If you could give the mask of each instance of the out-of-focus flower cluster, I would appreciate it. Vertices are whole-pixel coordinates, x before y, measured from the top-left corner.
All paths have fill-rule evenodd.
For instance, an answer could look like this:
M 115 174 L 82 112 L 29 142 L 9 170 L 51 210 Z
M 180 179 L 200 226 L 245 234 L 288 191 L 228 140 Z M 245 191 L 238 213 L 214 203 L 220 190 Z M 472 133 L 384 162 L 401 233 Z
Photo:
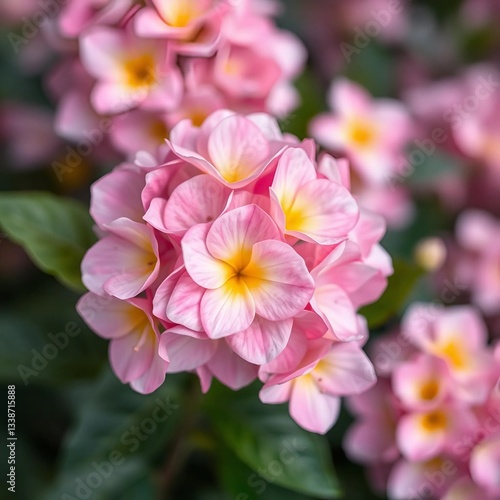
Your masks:
M 45 9 L 37 2 L 27 1 L 1 8 L 6 21 L 20 24 L 19 34 L 9 33 L 11 44 L 19 59 L 23 72 L 31 71 L 37 61 L 48 61 L 54 52 L 59 53 L 59 62 L 47 77 L 47 88 L 57 106 L 54 122 L 55 131 L 60 137 L 80 146 L 66 151 L 66 160 L 56 173 L 60 179 L 76 164 L 78 157 L 86 157 L 92 152 L 95 157 L 115 162 L 117 152 L 124 158 L 130 158 L 140 149 L 159 155 L 169 131 L 180 119 L 189 118 L 198 125 L 215 110 L 225 108 L 241 112 L 268 112 L 276 116 L 285 116 L 299 104 L 298 94 L 291 81 L 302 71 L 307 53 L 299 39 L 290 32 L 278 29 L 272 17 L 279 11 L 273 1 L 262 0 L 152 0 L 146 3 L 133 0 L 71 0 L 62 4 L 49 2 Z M 56 159 L 33 146 L 30 150 L 45 158 Z
M 260 398 L 269 404 L 290 401 L 290 414 L 304 428 L 324 434 L 337 419 L 341 396 L 361 392 L 375 383 L 375 371 L 361 348 L 367 337 L 366 320 L 357 314 L 358 308 L 376 300 L 386 287 L 386 277 L 392 273 L 391 259 L 378 243 L 386 230 L 382 217 L 360 209 L 350 193 L 348 164 L 324 154 L 317 160 L 314 140 L 299 141 L 296 137 L 282 134 L 275 119 L 263 113 L 244 115 L 221 109 L 208 117 L 200 127 L 185 119 L 174 127 L 166 144 L 167 152 L 161 163 L 145 151 L 137 156 L 137 163 L 122 164 L 92 186 L 91 212 L 101 238 L 87 253 L 82 264 L 83 282 L 90 291 L 79 301 L 78 312 L 98 334 L 110 340 L 109 356 L 116 375 L 139 392 L 151 392 L 163 383 L 166 372 L 197 371 L 203 390 L 208 390 L 213 376 L 235 390 L 259 377 L 264 383 Z
M 472 500 L 499 498 L 500 490 L 498 475 L 500 432 L 500 406 L 498 349 L 489 345 L 486 327 L 478 311 L 471 306 L 455 306 L 447 308 L 433 304 L 416 303 L 411 306 L 403 319 L 400 333 L 388 335 L 377 340 L 371 357 L 379 375 L 378 383 L 366 393 L 348 398 L 348 405 L 358 419 L 345 436 L 344 445 L 349 456 L 354 460 L 369 465 L 373 479 L 381 489 L 387 489 L 389 498 L 400 500 L 439 498 L 449 500 L 463 499 Z

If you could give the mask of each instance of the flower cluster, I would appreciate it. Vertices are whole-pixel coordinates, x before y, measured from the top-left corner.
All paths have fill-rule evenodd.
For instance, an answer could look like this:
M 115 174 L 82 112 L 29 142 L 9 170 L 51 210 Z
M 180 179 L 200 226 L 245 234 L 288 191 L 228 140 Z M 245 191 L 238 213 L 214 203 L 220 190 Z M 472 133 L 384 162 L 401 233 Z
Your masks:
M 361 205 L 383 215 L 391 226 L 400 227 L 408 224 L 411 219 L 413 210 L 410 194 L 405 187 L 397 186 L 398 177 L 404 174 L 406 147 L 414 133 L 412 119 L 404 104 L 396 99 L 373 99 L 364 88 L 344 78 L 340 78 L 332 83 L 329 93 L 328 99 L 331 112 L 323 113 L 315 117 L 310 124 L 311 135 L 323 146 L 336 153 L 350 158 L 356 177 L 356 187 L 355 192 Z
M 79 301 L 78 311 L 95 332 L 110 340 L 109 354 L 112 366 L 118 378 L 140 392 L 151 392 L 163 383 L 166 372 L 196 371 L 205 392 L 214 377 L 235 390 L 259 377 L 264 383 L 260 399 L 271 404 L 290 400 L 290 414 L 302 426 L 314 432 L 326 432 L 336 420 L 342 395 L 362 392 L 375 382 L 375 371 L 361 348 L 367 336 L 366 322 L 357 312 L 358 308 L 376 300 L 385 288 L 387 276 L 392 273 L 391 259 L 378 243 L 386 230 L 382 218 L 359 208 L 349 190 L 348 164 L 325 154 L 316 160 L 316 143 L 283 134 L 274 118 L 262 113 L 243 115 L 222 109 L 209 116 L 200 127 L 185 119 L 175 126 L 166 142 L 167 154 L 159 166 L 148 153 L 137 154 L 137 163 L 122 164 L 92 186 L 91 212 L 101 238 L 87 253 L 82 263 L 83 282 L 90 291 Z
M 500 431 L 500 407 L 498 350 L 487 345 L 487 330 L 479 314 L 472 306 L 457 306 L 446 308 L 417 303 L 412 305 L 403 319 L 401 333 L 380 339 L 373 353 L 374 362 L 381 377 L 375 386 L 364 394 L 349 398 L 348 403 L 358 420 L 348 431 L 344 444 L 348 455 L 357 461 L 370 465 L 374 475 L 385 482 L 390 498 L 403 500 L 427 498 L 458 499 L 495 499 L 500 493 L 498 474 Z
M 140 149 L 156 155 L 170 129 L 182 119 L 188 118 L 198 125 L 215 110 L 226 108 L 241 112 L 268 112 L 277 116 L 284 116 L 299 103 L 297 93 L 291 82 L 301 71 L 307 55 L 297 36 L 277 28 L 272 18 L 275 10 L 270 2 L 249 0 L 152 0 L 144 6 L 133 0 L 70 0 L 61 10 L 50 32 L 59 34 L 59 47 L 69 54 L 50 78 L 49 87 L 59 104 L 56 116 L 56 128 L 59 135 L 76 142 L 87 139 L 90 131 L 108 132 L 113 147 L 128 158 Z M 101 121 L 105 118 L 112 121 L 104 127 Z

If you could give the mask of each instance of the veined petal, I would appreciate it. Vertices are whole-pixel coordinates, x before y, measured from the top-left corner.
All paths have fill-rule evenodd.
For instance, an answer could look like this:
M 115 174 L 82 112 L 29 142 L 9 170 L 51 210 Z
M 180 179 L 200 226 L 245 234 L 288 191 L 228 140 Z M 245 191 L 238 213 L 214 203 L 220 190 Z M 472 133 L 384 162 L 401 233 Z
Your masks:
M 176 326 L 163 333 L 160 338 L 160 354 L 167 354 L 170 360 L 170 364 L 168 368 L 168 373 L 175 373 L 194 370 L 208 362 L 213 356 L 217 348 L 217 342 L 210 340 L 201 340 L 185 335 L 180 335 L 176 333 Z
M 87 293 L 80 298 L 77 305 L 77 310 L 80 315 L 94 332 L 104 338 L 110 339 L 122 337 L 136 330 L 139 326 L 148 321 L 148 319 L 144 311 L 126 301 L 120 300 L 110 296 L 103 296 L 92 293 Z
M 168 361 L 162 358 L 157 354 L 155 354 L 152 362 L 142 376 L 130 382 L 131 388 L 142 394 L 148 394 L 154 392 L 157 388 L 161 386 L 165 379 L 166 372 L 169 365 Z
M 358 333 L 359 328 L 354 306 L 345 292 L 338 286 L 333 284 L 318 286 L 311 301 L 311 306 L 322 318 L 328 325 L 338 339 L 344 341 L 353 340 L 361 336 Z
M 195 282 L 202 287 L 210 289 L 215 289 L 222 286 L 234 273 L 234 269 L 223 261 L 216 258 L 210 253 L 205 242 L 211 226 L 211 222 L 206 224 L 199 224 L 190 228 L 183 238 L 181 243 L 183 256 L 186 269 Z
M 291 390 L 293 386 L 293 382 L 286 382 L 286 383 L 274 385 L 265 386 L 260 390 L 259 395 L 260 400 L 264 403 L 271 404 L 278 404 L 283 403 L 288 401 L 290 397 Z
M 148 249 L 141 246 L 143 242 L 138 240 L 138 244 L 111 234 L 98 241 L 87 253 L 82 262 L 82 281 L 89 290 L 101 295 L 105 292 L 121 299 L 131 298 L 143 291 L 158 274 L 158 260 L 152 247 Z
M 255 302 L 256 312 L 264 318 L 274 321 L 281 320 L 292 317 L 304 309 L 311 298 L 314 291 L 314 282 L 307 269 L 304 260 L 288 245 L 282 242 L 269 240 L 256 243 L 253 247 L 250 262 L 241 273 Z
M 123 337 L 112 340 L 109 346 L 109 352 L 110 362 L 113 369 L 118 378 L 124 383 L 128 383 L 142 376 L 151 364 L 156 353 L 157 344 L 156 339 L 156 334 L 149 322 L 142 324 L 142 328 L 138 329 Z
M 196 284 L 192 279 L 187 272 L 182 274 L 174 288 L 171 295 L 166 308 L 166 316 L 171 322 L 176 323 L 195 331 L 203 331 L 200 313 L 200 305 L 205 289 Z
M 344 343 L 335 343 L 329 353 L 319 362 L 311 373 L 321 391 L 328 394 L 335 395 L 341 395 L 358 394 L 363 392 L 370 388 L 376 381 L 376 376 L 374 368 L 370 360 L 358 345 L 353 342 L 348 342 Z
M 213 257 L 223 260 L 230 264 L 237 270 L 241 270 L 249 261 L 254 244 L 261 241 L 281 239 L 281 234 L 275 223 L 262 209 L 255 205 L 247 205 L 227 212 L 214 221 L 207 235 L 206 246 Z
M 164 227 L 169 231 L 179 234 L 184 232 L 196 224 L 206 223 L 216 219 L 223 211 L 227 202 L 228 192 L 223 186 L 209 175 L 198 175 L 186 181 L 177 187 L 171 195 L 166 205 L 164 213 L 160 215 L 164 218 Z
M 281 321 L 269 321 L 257 315 L 251 325 L 245 330 L 230 336 L 226 339 L 228 344 L 234 352 L 250 363 L 261 365 L 270 361 L 277 357 L 283 350 L 286 346 L 290 336 L 293 321 L 289 319 Z
M 333 396 L 321 393 L 314 380 L 309 375 L 305 375 L 294 380 L 290 401 L 289 409 L 291 417 L 302 427 L 308 431 L 317 433 L 324 434 L 333 426 L 337 419 L 340 411 L 340 398 Z
M 201 316 L 202 324 L 209 337 L 215 339 L 224 337 L 244 330 L 248 328 L 252 322 L 255 316 L 255 304 L 253 298 L 243 280 L 237 277 L 233 277 L 217 289 L 210 290 L 206 290 L 201 301 Z
M 262 172 L 266 165 L 266 161 L 269 157 L 270 153 L 268 141 L 256 125 L 243 116 L 234 115 L 226 118 L 214 128 L 208 142 L 208 149 L 211 161 L 223 179 L 230 184 L 254 179 Z
M 255 365 L 247 362 L 233 352 L 228 346 L 226 342 L 220 341 L 218 345 L 217 351 L 207 365 L 211 373 L 224 384 L 234 390 L 238 390 L 252 382 L 257 377 L 258 367 Z

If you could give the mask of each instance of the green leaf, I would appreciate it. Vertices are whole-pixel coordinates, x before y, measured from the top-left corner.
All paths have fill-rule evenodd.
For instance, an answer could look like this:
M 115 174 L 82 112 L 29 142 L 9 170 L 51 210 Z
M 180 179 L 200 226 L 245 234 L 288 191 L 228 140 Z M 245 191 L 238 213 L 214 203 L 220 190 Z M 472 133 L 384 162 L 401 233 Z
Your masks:
M 30 256 L 36 265 L 49 274 L 53 275 L 65 285 L 76 290 L 84 290 L 81 280 L 80 264 L 84 254 L 96 239 L 92 229 L 93 223 L 86 207 L 74 200 L 59 197 L 49 193 L 39 192 L 13 192 L 11 193 L 0 193 L 0 226 L 12 240 L 21 245 Z
M 66 384 L 75 380 L 92 377 L 97 374 L 106 355 L 105 342 L 87 329 L 83 323 L 71 318 L 64 318 L 57 329 L 45 330 L 36 317 L 19 317 L 7 312 L 0 310 L 0 380 L 10 383 L 17 383 L 25 386 L 33 384 L 42 385 L 57 385 Z
M 441 150 L 435 149 L 435 145 L 430 138 L 421 142 L 421 147 L 416 143 L 407 151 L 407 159 L 414 162 L 421 161 L 420 158 L 424 158 L 421 163 L 412 167 L 414 170 L 408 178 L 409 184 L 418 187 L 423 187 L 435 184 L 441 178 L 445 178 L 451 175 L 457 177 L 463 175 L 464 169 L 463 161 L 456 157 Z M 412 152 L 415 157 L 412 161 Z M 427 151 L 422 150 L 427 147 Z
M 336 498 L 341 494 L 334 471 L 326 438 L 305 431 L 292 421 L 285 405 L 265 405 L 259 401 L 257 387 L 252 386 L 235 393 L 219 384 L 215 384 L 205 401 L 213 426 L 229 449 L 245 464 L 265 481 L 312 497 L 325 499 Z
M 367 317 L 369 328 L 376 328 L 381 326 L 398 313 L 405 303 L 408 296 L 409 296 L 420 277 L 424 275 L 424 270 L 414 264 L 410 264 L 403 260 L 394 260 L 394 274 L 388 278 L 388 287 L 380 299 L 376 302 L 361 309 L 359 313 Z
M 312 118 L 326 109 L 326 104 L 323 99 L 324 92 L 320 85 L 311 72 L 305 71 L 298 79 L 295 83 L 295 85 L 300 95 L 300 107 L 291 113 L 280 121 L 280 126 L 283 131 L 293 134 L 303 139 L 309 136 L 308 131 L 308 125 Z
M 223 445 L 218 448 L 218 471 L 221 482 L 225 490 L 228 494 L 228 498 L 240 500 L 250 500 L 254 498 L 259 498 L 259 500 L 311 500 L 311 497 L 285 489 L 275 485 L 264 479 L 251 469 L 240 461 L 233 452 Z
M 78 498 L 78 492 L 90 488 L 93 500 L 108 500 L 116 498 L 128 498 L 125 493 L 132 487 L 142 488 L 151 469 L 153 460 L 164 453 L 166 444 L 174 434 L 181 419 L 179 377 L 169 375 L 165 384 L 153 394 L 141 395 L 119 381 L 110 371 L 106 371 L 94 390 L 93 396 L 84 403 L 78 419 L 63 446 L 60 464 L 60 473 L 50 491 L 46 492 L 46 499 L 62 498 L 68 500 Z M 77 489 L 80 484 L 81 490 Z

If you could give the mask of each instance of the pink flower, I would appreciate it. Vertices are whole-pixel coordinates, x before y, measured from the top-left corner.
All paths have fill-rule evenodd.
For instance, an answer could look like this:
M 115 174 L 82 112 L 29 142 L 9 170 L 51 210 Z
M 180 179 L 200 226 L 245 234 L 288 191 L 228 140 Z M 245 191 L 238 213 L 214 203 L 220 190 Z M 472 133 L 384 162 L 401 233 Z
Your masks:
M 177 39 L 187 39 L 193 35 L 212 12 L 218 2 L 215 0 L 152 0 L 153 7 L 147 7 L 141 10 L 137 15 L 135 20 L 137 33 L 141 36 L 146 37 L 161 37 Z
M 370 392 L 348 399 L 349 406 L 359 419 L 348 432 L 344 445 L 350 456 L 373 467 L 388 463 L 391 467 L 387 484 L 389 498 L 405 500 L 410 498 L 473 499 L 495 499 L 500 491 L 498 480 L 499 444 L 498 440 L 500 397 L 498 386 L 499 369 L 491 360 L 498 358 L 498 348 L 494 350 L 486 345 L 486 330 L 474 308 L 466 306 L 457 306 L 444 309 L 431 305 L 417 304 L 410 307 L 403 319 L 401 335 L 384 339 L 387 347 L 378 349 L 377 362 L 382 351 L 393 356 L 386 370 L 387 378 L 383 379 Z
M 347 189 L 341 185 L 326 179 L 319 178 L 315 167 L 303 149 L 297 148 L 290 148 L 280 157 L 271 189 L 271 203 L 273 216 L 282 231 L 286 234 L 295 236 L 306 241 L 322 244 L 334 244 L 346 239 L 349 232 L 356 225 L 359 213 L 357 205 Z
M 245 117 L 226 110 L 221 110 L 212 114 L 199 129 L 193 126 L 187 121 L 181 122 L 172 130 L 169 143 L 172 149 L 177 156 L 194 165 L 204 172 L 214 177 L 225 185 L 234 189 L 244 187 L 264 172 L 280 149 L 270 140 L 269 131 L 270 127 L 278 128 L 276 122 L 269 117 L 265 117 L 265 121 L 261 120 L 259 115 L 250 115 Z
M 205 289 L 200 304 L 200 318 L 204 329 L 210 338 L 221 338 L 229 335 L 238 334 L 231 342 L 232 347 L 245 355 L 247 359 L 255 355 L 276 356 L 285 346 L 291 329 L 287 327 L 289 319 L 306 307 L 315 286 L 302 259 L 286 244 L 281 240 L 280 233 L 272 220 L 258 206 L 250 205 L 227 212 L 212 223 L 194 226 L 187 232 L 182 241 L 183 256 L 187 272 L 196 284 Z M 266 344 L 266 335 L 276 342 L 275 351 Z
M 130 9 L 133 6 L 134 0 L 72 0 L 66 2 L 58 17 L 59 26 L 63 36 L 71 38 L 78 37 L 83 31 L 91 26 L 98 25 L 111 25 L 120 21 Z
M 332 84 L 329 97 L 329 104 L 334 113 L 326 113 L 315 118 L 311 124 L 311 133 L 321 145 L 333 150 L 344 152 L 352 161 L 356 171 L 366 183 L 378 185 L 387 183 L 391 176 L 397 174 L 401 161 L 404 156 L 404 149 L 411 136 L 412 125 L 408 113 L 402 104 L 397 101 L 388 99 L 373 99 L 362 87 L 342 78 Z
M 472 294 L 472 301 L 480 307 L 487 314 L 495 313 L 500 311 L 500 222 L 487 213 L 476 210 L 467 210 L 460 215 L 457 221 L 456 232 L 458 242 L 465 251 L 457 270 L 461 281 L 470 287 Z
M 142 39 L 133 34 L 130 29 L 122 30 L 104 27 L 96 27 L 80 37 L 81 60 L 87 71 L 98 80 L 92 91 L 91 102 L 96 111 L 101 114 L 116 114 L 140 106 L 144 109 L 160 111 L 171 109 L 180 101 L 182 94 L 182 80 L 178 69 L 168 61 L 167 44 Z
M 128 299 L 134 297 L 153 284 L 160 272 L 160 246 L 152 228 L 144 224 L 132 221 L 126 218 L 120 218 L 108 225 L 109 234 L 98 241 L 86 254 L 82 262 L 82 281 L 89 290 L 99 295 L 108 294 L 121 299 Z
M 107 296 L 98 296 L 88 293 L 79 300 L 77 307 L 79 313 L 90 327 L 102 337 L 110 340 L 109 349 L 109 355 L 112 368 L 119 379 L 124 383 L 129 383 L 133 389 L 141 393 L 149 393 L 154 391 L 163 383 L 168 365 L 168 359 L 163 358 L 158 354 L 159 340 L 159 334 L 157 326 L 152 314 L 150 301 L 146 299 L 130 299 L 125 301 Z
M 493 361 L 491 354 L 486 346 L 487 334 L 485 325 L 475 310 L 468 306 L 457 306 L 453 308 L 441 310 L 421 304 L 413 304 L 405 316 L 402 326 L 402 332 L 410 341 L 424 352 L 432 355 L 443 362 L 449 375 L 456 385 L 454 394 L 465 400 L 484 402 L 489 392 L 489 376 Z
M 351 412 L 357 417 L 357 421 L 349 428 L 344 438 L 344 447 L 349 457 L 358 462 L 369 464 L 380 462 L 392 462 L 399 456 L 395 434 L 396 424 L 400 414 L 399 406 L 396 399 L 392 394 L 389 380 L 380 377 L 374 386 L 362 394 L 351 396 L 347 399 L 347 405 Z
M 377 299 L 385 288 L 387 281 L 385 276 L 379 270 L 364 263 L 359 247 L 351 241 L 346 241 L 331 249 L 320 249 L 303 245 L 298 247 L 299 253 L 304 256 L 316 285 L 311 303 L 313 310 L 317 312 L 329 327 L 336 340 L 349 341 L 359 339 L 359 328 L 356 310 L 360 307 Z M 313 251 L 318 255 L 311 255 Z
M 392 269 L 390 259 L 379 243 L 386 229 L 382 218 L 359 209 L 349 190 L 348 164 L 325 155 L 317 162 L 315 142 L 282 134 L 274 118 L 264 114 L 240 115 L 226 109 L 212 113 L 199 127 L 185 119 L 173 129 L 163 151 L 137 153 L 134 164 L 124 163 L 92 185 L 91 211 L 100 239 L 87 253 L 82 262 L 83 282 L 95 296 L 128 304 L 147 300 L 154 323 L 163 327 L 157 350 L 159 358 L 169 363 L 167 372 L 196 371 L 203 391 L 207 391 L 214 377 L 235 390 L 252 382 L 258 373 L 264 382 L 263 399 L 277 403 L 286 394 L 293 418 L 305 428 L 324 433 L 336 422 L 341 396 L 362 392 L 374 383 L 374 369 L 359 346 L 368 336 L 366 322 L 356 311 L 379 296 Z M 153 116 L 141 109 L 129 114 L 146 123 Z M 142 144 L 143 136 L 129 138 Z
M 269 365 L 261 367 L 262 376 L 266 382 L 260 393 L 261 400 L 266 403 L 281 403 L 289 400 L 290 415 L 297 423 L 309 431 L 324 434 L 333 426 L 337 419 L 340 409 L 340 396 L 360 393 L 368 389 L 376 380 L 373 367 L 357 343 L 336 343 L 323 339 L 307 340 L 306 333 L 295 326 L 295 335 L 300 338 L 294 338 L 280 356 Z M 295 357 L 296 365 L 290 363 Z M 305 350 L 300 348 L 300 344 L 305 345 Z

